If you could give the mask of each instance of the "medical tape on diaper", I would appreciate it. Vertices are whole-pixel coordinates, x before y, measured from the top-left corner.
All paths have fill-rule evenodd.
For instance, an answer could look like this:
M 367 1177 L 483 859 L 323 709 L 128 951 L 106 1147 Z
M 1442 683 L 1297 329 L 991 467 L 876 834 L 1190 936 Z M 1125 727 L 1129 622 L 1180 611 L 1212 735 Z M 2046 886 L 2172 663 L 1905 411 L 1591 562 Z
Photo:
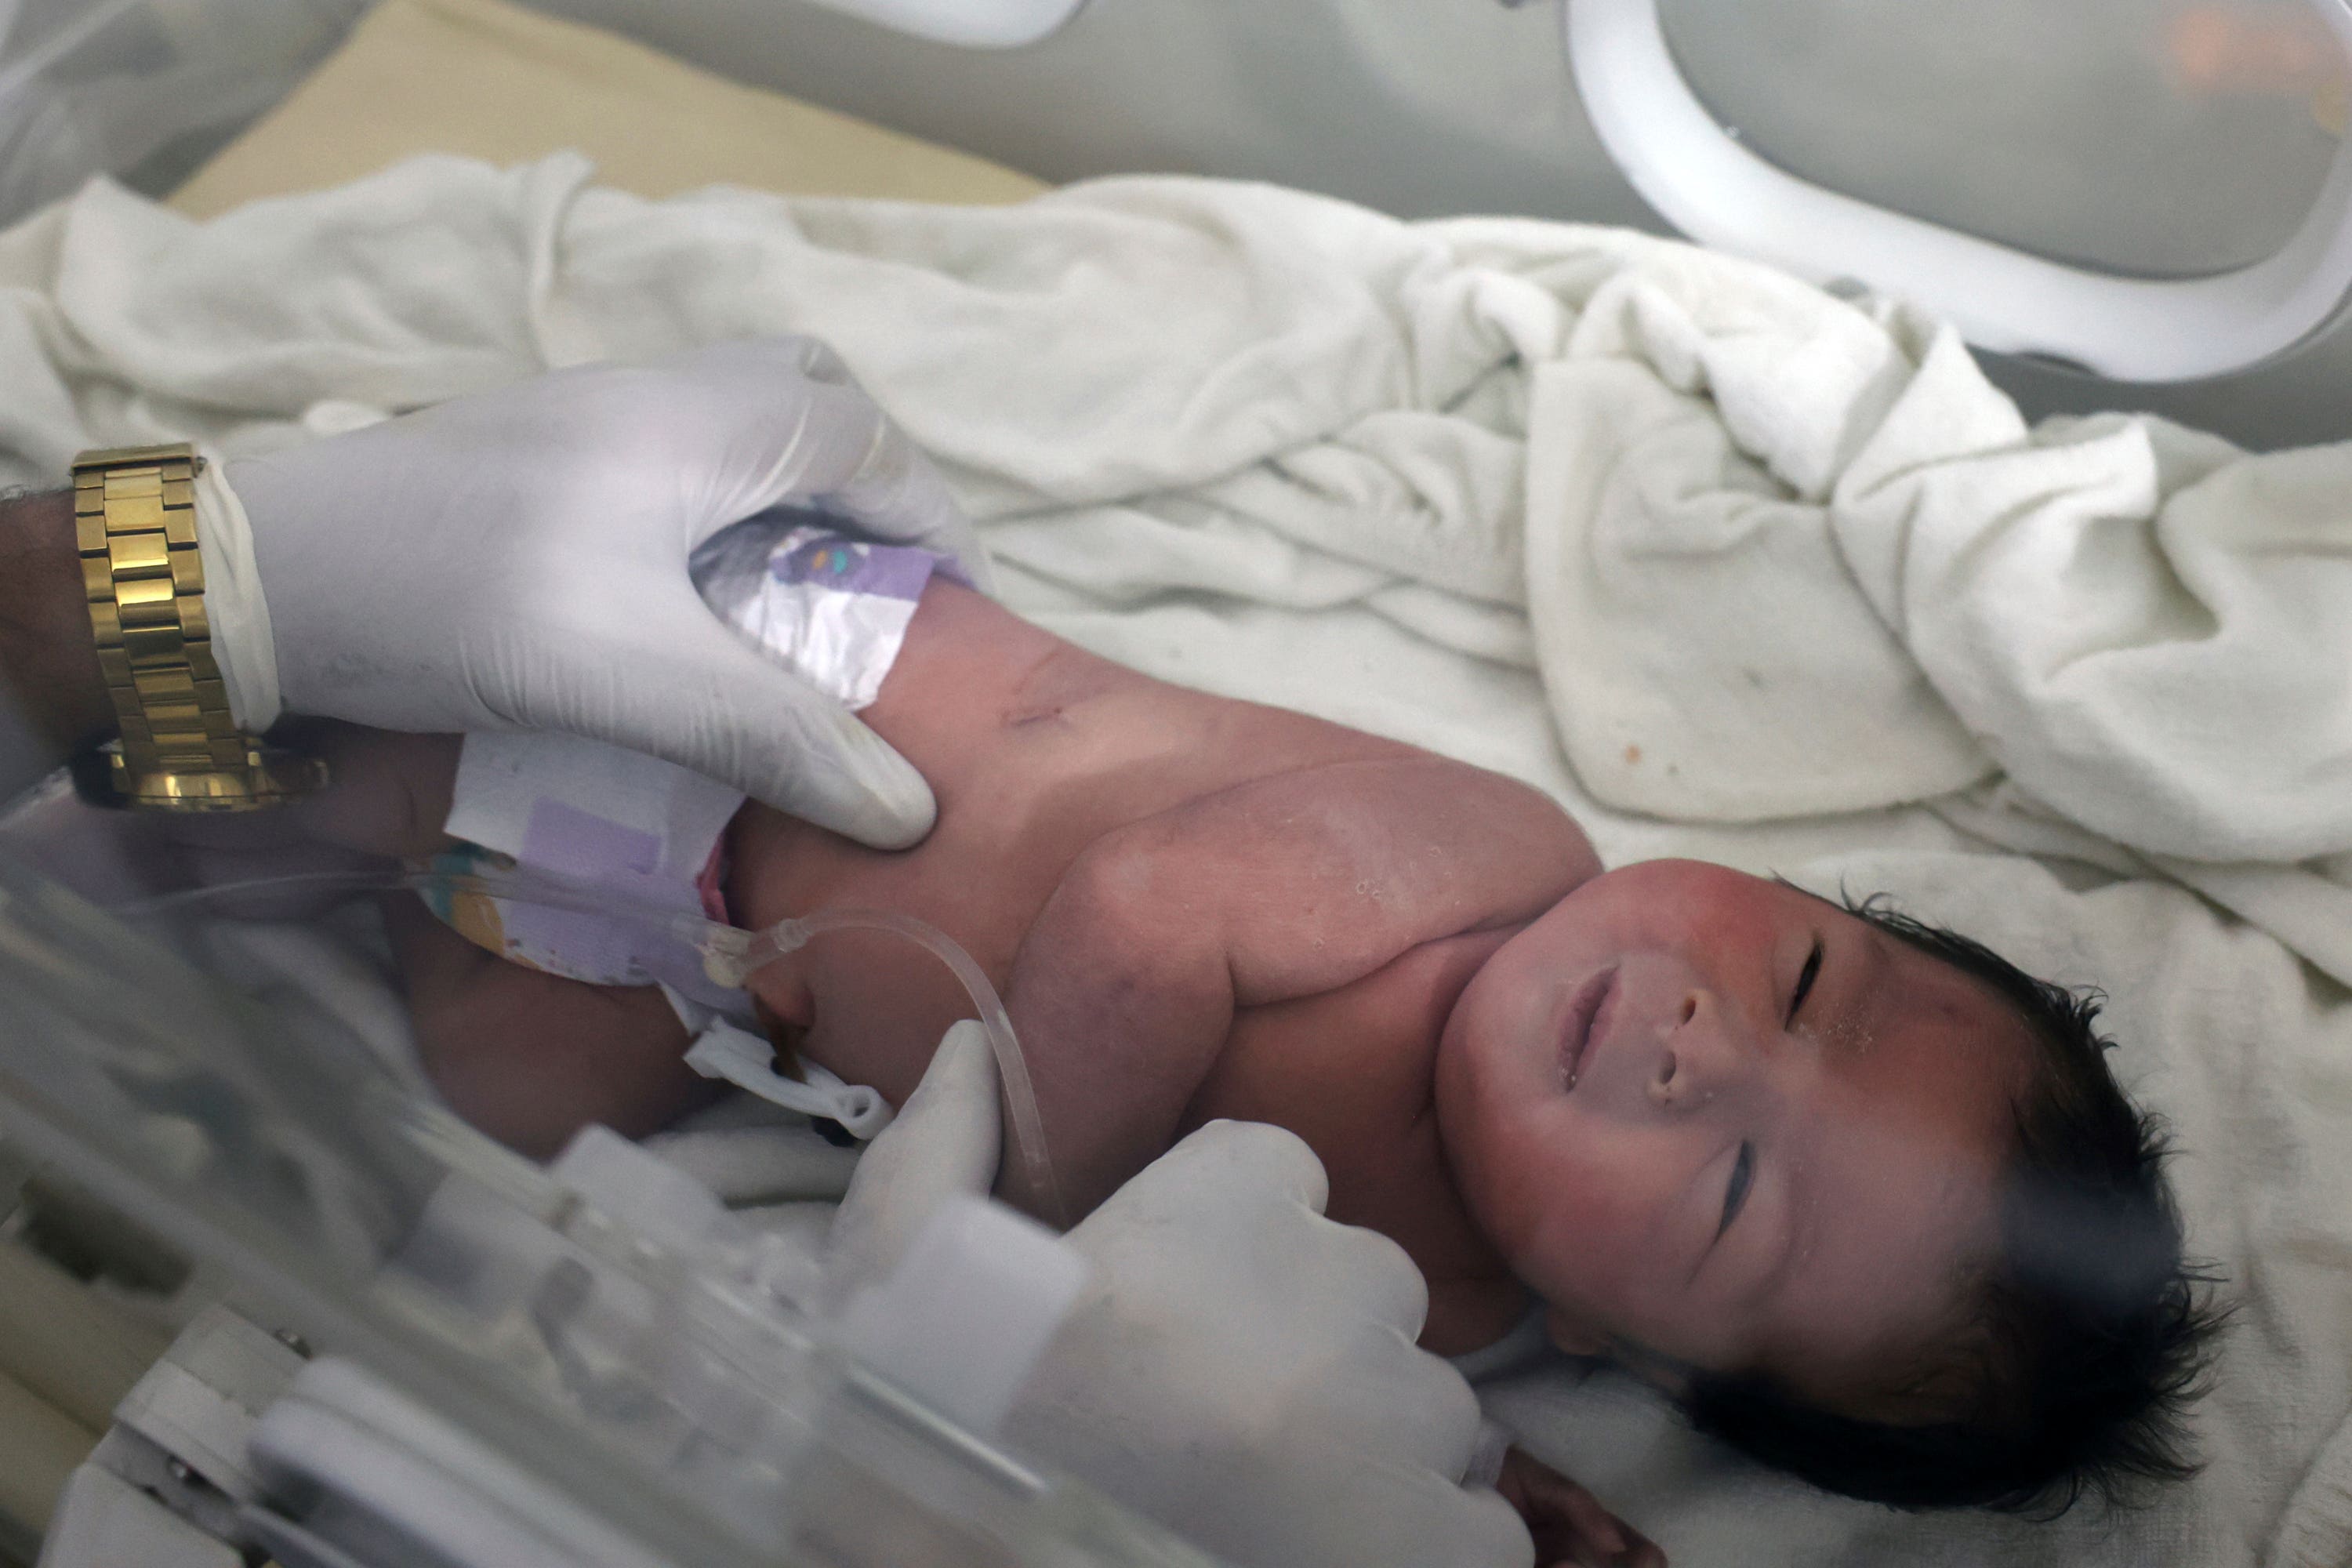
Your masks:
M 738 1017 L 748 1015 L 745 996 L 709 981 L 695 945 L 627 912 L 635 907 L 706 916 L 700 879 L 727 826 L 744 798 L 740 793 L 666 762 L 584 739 L 540 731 L 468 734 L 462 750 L 446 831 L 527 871 L 612 899 L 607 912 L 593 912 L 472 893 L 446 894 L 435 902 L 436 912 L 478 943 L 528 966 L 597 984 L 667 985 L 696 1002 Z M 460 849 L 447 869 L 474 869 L 479 857 Z

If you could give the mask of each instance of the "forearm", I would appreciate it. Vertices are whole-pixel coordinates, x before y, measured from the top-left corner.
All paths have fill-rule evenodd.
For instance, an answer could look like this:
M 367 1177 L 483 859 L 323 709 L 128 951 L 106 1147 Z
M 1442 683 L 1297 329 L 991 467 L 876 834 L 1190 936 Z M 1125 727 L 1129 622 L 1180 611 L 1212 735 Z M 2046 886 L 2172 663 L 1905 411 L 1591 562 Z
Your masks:
M 1058 1190 L 1055 1196 L 1007 1184 L 999 1194 L 1055 1223 L 1070 1224 L 1084 1216 L 1171 1144 L 1181 1117 L 1229 1036 L 1235 1007 L 1230 971 L 1187 944 L 1160 939 L 1151 917 L 1084 870 L 1067 879 L 1034 921 L 1016 956 L 1005 996 L 1034 1089 Z M 1008 1151 L 1004 1169 L 1008 1184 L 1022 1171 Z
M 111 732 L 113 717 L 101 674 L 81 582 L 70 490 L 0 499 L 0 685 L 7 689 L 19 712 L 53 752 L 52 761 L 94 743 Z

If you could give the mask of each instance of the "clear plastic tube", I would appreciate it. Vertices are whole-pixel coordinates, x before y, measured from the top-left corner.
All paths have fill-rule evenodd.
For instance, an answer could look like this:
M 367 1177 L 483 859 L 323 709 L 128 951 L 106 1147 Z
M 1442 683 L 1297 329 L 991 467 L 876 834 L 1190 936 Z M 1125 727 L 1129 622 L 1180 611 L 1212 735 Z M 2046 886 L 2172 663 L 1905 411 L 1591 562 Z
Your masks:
M 718 982 L 740 987 L 759 969 L 827 931 L 856 929 L 892 932 L 921 945 L 946 964 L 968 994 L 987 1033 L 999 1072 L 1023 1178 L 1051 1222 L 1066 1226 L 1067 1218 L 1050 1160 L 1032 1081 L 1010 1019 L 995 988 L 970 954 L 940 929 L 918 919 L 893 911 L 846 908 L 821 910 L 803 919 L 782 921 L 757 932 L 745 933 L 730 927 L 712 926 L 712 931 L 726 933 L 725 952 L 704 945 L 706 968 Z
M 521 871 L 488 874 L 411 871 L 383 876 L 335 872 L 282 875 L 163 895 L 131 905 L 124 911 L 152 915 L 184 906 L 229 908 L 237 896 L 312 890 L 325 895 L 402 887 L 419 891 L 457 891 L 635 921 L 664 931 L 699 953 L 706 972 L 717 984 L 740 988 L 759 970 L 827 931 L 859 929 L 895 933 L 924 948 L 943 962 L 965 989 L 986 1032 L 1002 1082 L 1021 1175 L 1046 1219 L 1064 1227 L 1069 1221 L 1051 1162 L 1033 1085 L 1016 1035 L 998 993 L 975 961 L 944 931 L 919 919 L 892 911 L 850 908 L 829 910 L 753 931 L 709 921 L 703 917 Z

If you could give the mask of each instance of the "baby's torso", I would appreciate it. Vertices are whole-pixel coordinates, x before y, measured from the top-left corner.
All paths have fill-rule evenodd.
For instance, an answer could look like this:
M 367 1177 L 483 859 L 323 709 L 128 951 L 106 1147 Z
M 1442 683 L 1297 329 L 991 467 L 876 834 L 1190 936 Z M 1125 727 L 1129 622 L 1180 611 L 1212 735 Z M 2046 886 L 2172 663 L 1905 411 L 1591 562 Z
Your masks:
M 1414 754 L 1413 749 L 1305 716 L 1171 687 L 1086 653 L 959 589 L 930 590 L 879 700 L 861 715 L 925 775 L 939 800 L 938 826 L 918 847 L 881 853 L 757 805 L 739 816 L 730 837 L 730 900 L 736 920 L 753 926 L 831 907 L 887 908 L 929 921 L 956 939 L 1003 988 L 1031 924 L 1076 858 L 1106 834 L 1250 780 L 1315 766 Z M 1223 1053 L 1181 1113 L 1183 1131 L 1221 1117 L 1274 1121 L 1303 1136 L 1330 1172 L 1332 1217 L 1381 1229 L 1406 1246 L 1442 1293 L 1449 1278 L 1484 1282 L 1471 1337 L 1505 1329 L 1519 1309 L 1517 1289 L 1495 1290 L 1496 1262 L 1459 1206 L 1427 1105 L 1430 1050 L 1460 990 L 1507 931 L 1426 944 L 1345 988 L 1238 1015 Z M 761 999 L 802 1033 L 799 1046 L 814 1060 L 898 1102 L 914 1088 L 942 1030 L 970 1008 L 949 973 L 892 938 L 845 932 L 824 937 L 761 977 Z
M 930 588 L 879 700 L 860 716 L 925 775 L 938 799 L 937 826 L 909 851 L 879 852 L 763 806 L 747 806 L 730 832 L 729 899 L 734 920 L 752 927 L 831 907 L 898 910 L 941 927 L 1003 987 L 1024 937 L 1071 865 L 1105 834 L 1253 779 L 1317 765 L 1406 754 L 1412 749 L 1294 713 L 1171 687 L 1087 653 L 958 587 Z M 790 1021 L 808 1026 L 808 1054 L 847 1077 L 835 1054 L 856 1054 L 858 1071 L 895 1100 L 913 1088 L 942 1028 L 969 1011 L 959 985 L 893 939 L 830 935 L 762 977 L 762 998 Z

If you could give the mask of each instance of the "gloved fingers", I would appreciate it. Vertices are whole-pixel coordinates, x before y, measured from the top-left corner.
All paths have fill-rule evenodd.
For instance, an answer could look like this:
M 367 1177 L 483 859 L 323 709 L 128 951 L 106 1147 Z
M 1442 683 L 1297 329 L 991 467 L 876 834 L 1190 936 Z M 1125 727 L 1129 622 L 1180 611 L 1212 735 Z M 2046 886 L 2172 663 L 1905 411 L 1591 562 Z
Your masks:
M 949 1028 L 922 1079 L 896 1117 L 860 1158 L 833 1226 L 830 1246 L 855 1281 L 878 1279 L 888 1271 L 925 1221 L 951 1195 L 986 1194 L 996 1173 L 1001 1145 L 998 1075 L 986 1032 L 979 1023 L 968 1019 Z
M 774 737 L 754 732 L 750 738 L 750 753 L 741 768 L 711 774 L 780 809 L 878 850 L 905 849 L 927 837 L 936 819 L 936 803 L 928 783 L 896 750 L 856 718 L 820 699 L 816 717 L 792 747 L 778 745 Z M 746 706 L 744 724 L 758 725 L 758 709 Z
M 591 673 L 602 700 L 587 711 L 518 712 L 513 721 L 523 726 L 568 729 L 676 763 L 780 809 L 878 849 L 904 848 L 928 835 L 937 810 L 929 784 L 894 749 L 836 702 L 763 658 L 727 629 L 688 592 L 663 626 L 667 646 L 660 658 L 614 659 L 590 672 L 570 671 L 572 686 Z M 646 617 L 660 617 L 662 595 L 649 594 Z M 560 653 L 560 658 L 589 657 L 584 642 Z
M 1354 1562 L 1403 1568 L 1535 1568 L 1536 1550 L 1527 1526 L 1507 1502 L 1489 1489 L 1465 1489 L 1433 1470 L 1366 1459 L 1345 1468 L 1328 1495 L 1315 1502 L 1348 1521 L 1348 1534 L 1362 1545 Z
M 1187 1136 L 1131 1181 L 1123 1192 L 1148 1186 L 1182 1194 L 1202 1185 L 1220 1184 L 1301 1205 L 1320 1215 L 1328 1201 L 1329 1181 L 1321 1163 L 1302 1138 L 1270 1124 L 1221 1120 L 1209 1122 Z
M 986 1028 L 979 1020 L 967 1019 L 952 1024 L 944 1034 L 925 1073 L 892 1123 L 872 1146 L 906 1171 L 924 1170 L 958 1192 L 983 1194 L 995 1177 L 1002 1150 L 999 1074 Z
M 794 356 L 800 372 L 812 381 L 829 384 L 855 386 L 858 384 L 844 360 L 829 344 L 818 339 L 799 334 L 786 334 L 781 340 Z
M 811 501 L 848 519 L 867 533 L 901 542 L 919 544 L 952 557 L 979 587 L 989 582 L 988 564 L 971 524 L 930 462 L 856 384 L 807 384 L 798 388 L 797 433 L 753 489 L 757 510 L 788 500 Z
M 988 592 L 993 579 L 971 524 L 933 467 L 856 382 L 831 349 L 807 339 L 767 339 L 715 346 L 670 363 L 716 394 L 709 404 L 733 435 L 719 446 L 728 457 L 688 540 L 691 548 L 730 524 L 785 501 L 814 504 L 847 518 L 876 537 L 921 545 L 954 558 L 974 586 Z
M 1437 1544 L 1432 1554 L 1422 1561 L 1459 1563 L 1464 1568 L 1515 1568 L 1518 1564 L 1533 1564 L 1534 1546 L 1523 1521 L 1499 1496 L 1488 1489 L 1465 1489 L 1456 1486 L 1450 1489 L 1461 1499 L 1451 1545 Z M 1444 1485 L 1444 1478 L 1429 1475 L 1424 1486 Z
M 650 367 L 666 371 L 681 371 L 698 378 L 718 371 L 736 371 L 757 377 L 798 376 L 830 384 L 856 384 L 845 362 L 831 346 L 819 339 L 794 332 L 778 332 L 756 337 L 731 339 L 677 351 L 651 360 Z
M 1409 1345 L 1417 1340 L 1426 1321 L 1429 1299 L 1426 1280 L 1402 1247 L 1378 1232 L 1318 1217 L 1312 1221 L 1313 1237 L 1294 1238 L 1294 1246 L 1314 1247 L 1319 1255 L 1321 1276 L 1332 1281 L 1336 1291 L 1343 1282 L 1349 1310 L 1362 1321 L 1399 1336 Z
M 1483 1416 L 1474 1390 L 1454 1366 L 1382 1329 L 1364 1324 L 1330 1361 L 1323 1375 L 1303 1393 L 1297 1409 L 1318 1430 L 1365 1435 L 1365 1453 L 1383 1462 L 1430 1471 L 1451 1480 L 1461 1479 L 1478 1441 Z
M 886 421 L 866 459 L 849 479 L 822 498 L 827 509 L 848 518 L 866 531 L 902 542 L 916 542 L 953 559 L 974 588 L 985 593 L 994 593 L 993 572 L 974 527 L 935 468 L 896 426 Z

